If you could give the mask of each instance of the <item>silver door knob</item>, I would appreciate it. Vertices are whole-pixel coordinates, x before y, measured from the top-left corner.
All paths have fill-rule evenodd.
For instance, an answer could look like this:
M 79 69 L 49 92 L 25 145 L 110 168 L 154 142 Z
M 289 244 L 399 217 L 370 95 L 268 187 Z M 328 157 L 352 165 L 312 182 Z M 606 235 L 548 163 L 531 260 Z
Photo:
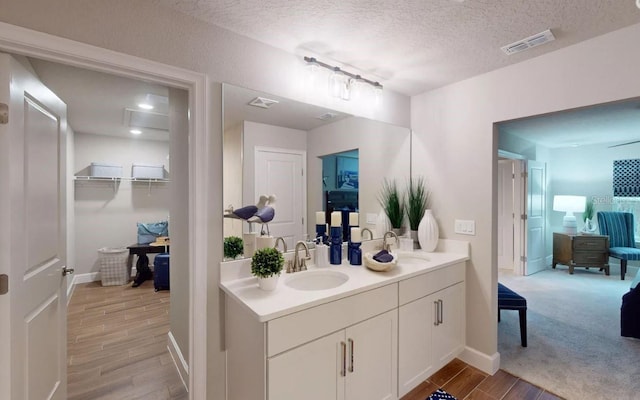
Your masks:
M 72 268 L 63 267 L 62 271 L 62 275 L 64 276 L 75 273 L 74 272 L 74 269 Z

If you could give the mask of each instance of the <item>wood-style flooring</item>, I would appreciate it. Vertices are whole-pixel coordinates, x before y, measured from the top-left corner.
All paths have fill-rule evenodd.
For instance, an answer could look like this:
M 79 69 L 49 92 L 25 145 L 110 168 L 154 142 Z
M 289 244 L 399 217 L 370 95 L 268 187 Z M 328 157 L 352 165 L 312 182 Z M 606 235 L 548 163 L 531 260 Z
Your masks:
M 147 281 L 135 289 L 129 285 L 104 287 L 98 282 L 76 285 L 68 309 L 68 400 L 132 400 L 155 399 L 187 400 L 188 396 L 167 347 L 169 326 L 169 291 L 154 292 L 153 281 Z
M 561 400 L 563 399 L 543 389 L 533 385 L 512 375 L 507 372 L 500 370 L 492 376 L 484 373 L 458 359 L 454 359 L 411 392 L 404 396 L 401 400 L 424 400 L 434 391 L 440 388 L 460 400 Z

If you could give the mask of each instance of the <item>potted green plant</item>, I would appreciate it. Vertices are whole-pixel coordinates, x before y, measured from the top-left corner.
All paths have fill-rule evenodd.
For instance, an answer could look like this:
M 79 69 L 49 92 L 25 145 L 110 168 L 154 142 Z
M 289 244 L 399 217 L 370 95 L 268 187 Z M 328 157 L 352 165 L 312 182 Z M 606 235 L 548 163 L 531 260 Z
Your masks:
M 429 194 L 426 188 L 424 177 L 418 177 L 416 178 L 410 178 L 408 184 L 406 198 L 406 211 L 409 222 L 410 234 L 414 242 L 414 248 L 417 248 L 418 238 L 418 227 L 425 214 L 428 204 Z
M 583 233 L 595 233 L 597 228 L 595 223 L 593 219 L 595 214 L 595 206 L 592 198 L 587 198 L 585 206 L 585 210 L 583 213 L 583 218 L 584 224 Z
M 390 181 L 385 178 L 378 196 L 378 201 L 387 217 L 392 228 L 397 235 L 402 235 L 402 231 L 405 209 L 404 197 L 399 192 L 395 180 Z
M 230 259 L 234 259 L 243 253 L 244 248 L 243 244 L 243 240 L 239 237 L 235 236 L 229 236 L 224 239 L 224 257 Z
M 257 250 L 252 257 L 251 266 L 251 271 L 258 279 L 259 286 L 261 289 L 270 291 L 276 288 L 278 278 L 283 268 L 284 262 L 284 257 L 280 251 L 272 247 L 268 247 Z

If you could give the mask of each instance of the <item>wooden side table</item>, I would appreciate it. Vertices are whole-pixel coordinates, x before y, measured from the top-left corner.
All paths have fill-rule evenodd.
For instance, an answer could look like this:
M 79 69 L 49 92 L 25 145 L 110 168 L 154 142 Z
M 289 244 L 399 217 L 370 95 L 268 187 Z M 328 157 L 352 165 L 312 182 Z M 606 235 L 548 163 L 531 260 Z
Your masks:
M 594 267 L 604 269 L 606 276 L 610 274 L 608 261 L 609 257 L 609 238 L 605 235 L 572 235 L 553 232 L 553 257 L 552 268 L 555 268 L 558 263 L 569 266 L 569 273 L 573 274 L 575 267 Z

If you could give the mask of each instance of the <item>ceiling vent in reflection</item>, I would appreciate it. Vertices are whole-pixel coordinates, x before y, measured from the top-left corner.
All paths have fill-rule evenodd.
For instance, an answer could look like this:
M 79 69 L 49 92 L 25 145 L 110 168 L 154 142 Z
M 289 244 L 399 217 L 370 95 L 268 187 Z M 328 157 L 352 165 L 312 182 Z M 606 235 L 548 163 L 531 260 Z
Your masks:
M 508 55 L 514 54 L 549 42 L 555 40 L 553 33 L 548 29 L 542 32 L 502 47 L 501 46 L 501 50 Z
M 169 131 L 169 118 L 167 114 L 160 113 L 144 110 L 125 108 L 124 111 L 124 125 L 130 127 L 159 130 L 165 131 Z
M 325 113 L 316 117 L 317 119 L 324 120 L 329 120 L 334 118 L 338 116 L 338 114 L 329 112 Z
M 256 97 L 248 103 L 249 105 L 266 109 L 269 109 L 272 105 L 280 103 L 278 101 L 262 97 Z

